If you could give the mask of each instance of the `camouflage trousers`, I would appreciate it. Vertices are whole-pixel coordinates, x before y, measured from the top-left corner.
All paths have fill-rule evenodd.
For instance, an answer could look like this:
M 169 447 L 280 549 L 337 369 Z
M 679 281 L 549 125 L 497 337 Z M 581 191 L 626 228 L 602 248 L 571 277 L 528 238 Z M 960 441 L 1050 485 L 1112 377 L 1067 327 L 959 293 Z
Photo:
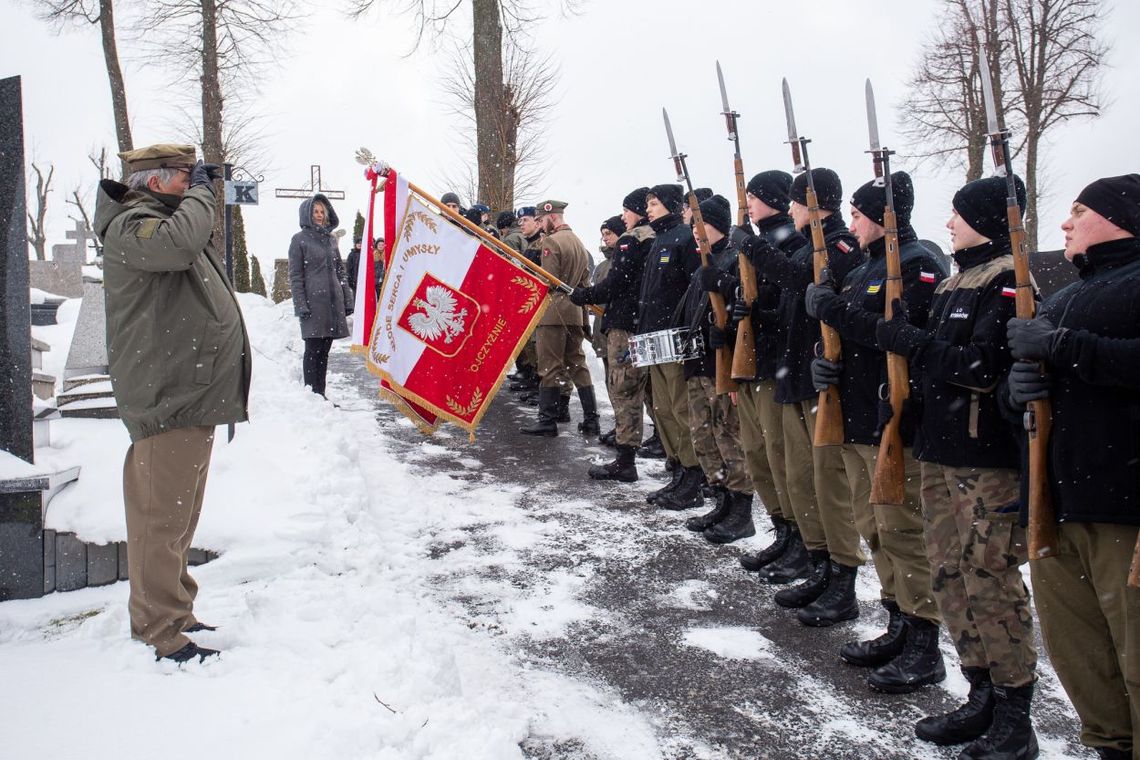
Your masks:
M 694 449 L 701 467 L 710 485 L 720 485 L 731 491 L 752 493 L 752 486 L 740 441 L 740 424 L 737 411 L 728 394 L 717 395 L 715 379 L 702 376 L 695 376 L 687 380 L 690 430 Z
M 536 330 L 537 369 L 541 387 L 559 387 L 564 395 L 569 395 L 572 387 L 581 388 L 593 385 L 582 347 L 585 337 L 582 325 L 540 325 Z
M 1034 681 L 1037 658 L 1029 598 L 1019 567 L 1027 561 L 1026 531 L 1018 523 L 1019 472 L 1015 470 L 951 467 L 921 462 L 921 496 L 927 554 L 930 562 L 932 589 L 963 666 L 989 669 L 995 685 L 1019 687 Z
M 617 445 L 638 446 L 643 441 L 643 407 L 647 374 L 647 369 L 635 367 L 630 359 L 629 340 L 631 332 L 611 328 L 607 335 L 607 355 L 608 359 L 607 388 L 614 414 Z

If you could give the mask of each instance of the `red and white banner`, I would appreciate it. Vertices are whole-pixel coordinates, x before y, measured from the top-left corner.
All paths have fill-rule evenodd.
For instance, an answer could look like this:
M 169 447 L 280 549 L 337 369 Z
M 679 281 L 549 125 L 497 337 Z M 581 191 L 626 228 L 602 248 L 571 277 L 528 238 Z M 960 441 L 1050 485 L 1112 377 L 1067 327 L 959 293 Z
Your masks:
M 483 245 L 481 241 L 411 196 L 404 217 L 396 232 L 367 355 L 368 368 L 385 380 L 402 397 L 473 432 L 513 360 L 548 305 L 546 283 Z

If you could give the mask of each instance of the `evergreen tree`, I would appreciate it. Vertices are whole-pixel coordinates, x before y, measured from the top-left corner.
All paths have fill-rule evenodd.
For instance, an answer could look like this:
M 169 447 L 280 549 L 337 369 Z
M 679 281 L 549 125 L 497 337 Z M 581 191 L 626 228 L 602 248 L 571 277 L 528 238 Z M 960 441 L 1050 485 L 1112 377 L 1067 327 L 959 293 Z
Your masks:
M 233 210 L 233 256 L 234 288 L 236 292 L 250 292 L 250 264 L 244 230 L 244 224 L 240 205 L 234 205 Z
M 353 240 L 359 239 L 363 241 L 365 222 L 365 220 L 361 212 L 357 211 L 355 221 L 354 223 Z
M 251 291 L 256 294 L 265 297 L 267 293 L 266 283 L 262 274 L 259 262 L 256 256 L 250 256 L 252 272 L 251 277 Z

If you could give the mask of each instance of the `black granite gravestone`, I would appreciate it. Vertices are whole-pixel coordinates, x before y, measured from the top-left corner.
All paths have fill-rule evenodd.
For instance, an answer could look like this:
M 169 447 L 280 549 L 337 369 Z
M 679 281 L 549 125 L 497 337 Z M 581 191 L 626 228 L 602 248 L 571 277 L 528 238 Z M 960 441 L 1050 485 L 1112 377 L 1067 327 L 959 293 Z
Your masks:
M 20 77 L 0 79 L 0 293 L 2 297 L 0 320 L 0 449 L 31 463 L 33 459 L 33 443 L 28 249 L 26 239 L 26 212 L 21 84 Z M 16 488 L 0 489 L 0 600 L 42 596 L 45 590 L 41 492 Z

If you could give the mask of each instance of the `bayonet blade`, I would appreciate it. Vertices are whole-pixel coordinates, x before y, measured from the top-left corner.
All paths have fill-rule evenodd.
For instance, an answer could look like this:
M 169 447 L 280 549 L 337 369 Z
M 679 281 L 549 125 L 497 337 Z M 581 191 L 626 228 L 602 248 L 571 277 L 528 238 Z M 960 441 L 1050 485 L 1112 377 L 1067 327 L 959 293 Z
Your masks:
M 998 122 L 993 90 L 992 85 L 992 76 L 988 61 L 988 50 L 983 44 L 980 48 L 979 60 L 981 71 L 981 83 L 986 114 L 987 130 L 988 134 L 996 134 L 1001 131 Z
M 718 80 L 722 101 L 723 113 L 727 115 L 732 114 L 727 95 L 725 83 L 721 67 L 719 61 L 716 61 L 716 67 Z
M 664 107 L 662 111 L 665 127 L 669 144 L 670 154 L 671 158 L 676 158 L 678 153 L 669 117 L 666 109 Z
M 881 150 L 881 146 L 878 128 L 876 107 L 873 89 L 871 81 L 867 78 L 865 86 L 866 103 L 870 149 L 873 153 Z
M 793 173 L 798 174 L 806 170 L 801 157 L 800 137 L 796 126 L 790 88 L 785 77 L 782 81 L 783 98 L 788 132 L 788 141 L 792 148 L 794 165 Z

